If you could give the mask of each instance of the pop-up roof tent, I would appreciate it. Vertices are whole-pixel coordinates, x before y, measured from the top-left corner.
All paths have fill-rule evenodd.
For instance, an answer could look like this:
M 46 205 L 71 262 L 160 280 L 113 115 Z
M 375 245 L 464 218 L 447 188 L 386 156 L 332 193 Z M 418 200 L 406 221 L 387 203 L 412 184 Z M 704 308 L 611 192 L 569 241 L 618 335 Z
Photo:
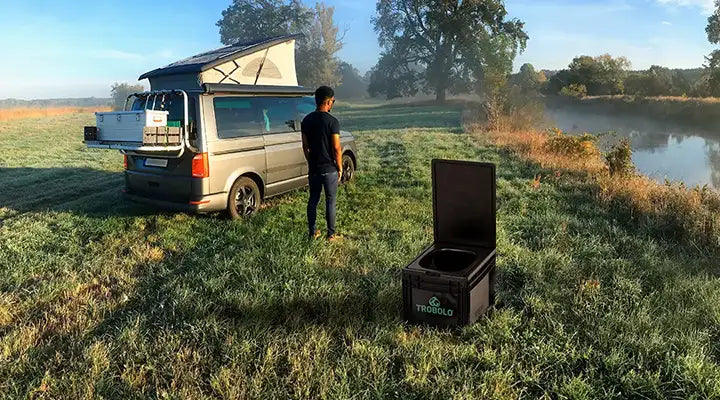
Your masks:
M 148 78 L 152 90 L 179 89 L 190 91 L 202 90 L 204 85 L 229 84 L 269 86 L 287 86 L 298 87 L 295 66 L 295 41 L 302 35 L 286 35 L 236 44 L 199 54 L 151 71 L 140 76 L 139 80 Z

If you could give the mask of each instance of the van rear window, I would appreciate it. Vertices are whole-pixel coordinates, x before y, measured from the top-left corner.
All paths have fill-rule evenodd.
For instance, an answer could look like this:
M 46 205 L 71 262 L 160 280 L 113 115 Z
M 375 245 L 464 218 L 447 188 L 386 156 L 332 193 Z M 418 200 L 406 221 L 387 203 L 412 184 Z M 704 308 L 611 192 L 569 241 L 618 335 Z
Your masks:
M 159 96 L 156 98 L 150 97 L 146 105 L 146 99 L 135 98 L 131 108 L 134 111 L 147 109 L 164 110 L 169 112 L 168 121 L 171 121 L 179 126 L 184 122 L 184 98 L 180 95 L 168 95 L 164 96 Z M 195 120 L 196 108 L 195 103 L 196 105 L 195 97 L 189 95 L 188 102 L 188 112 L 189 122 L 192 126 Z
M 313 97 L 219 97 L 214 99 L 214 105 L 217 133 L 220 139 L 253 136 L 264 134 L 283 133 L 299 131 L 301 121 L 307 114 L 315 109 Z

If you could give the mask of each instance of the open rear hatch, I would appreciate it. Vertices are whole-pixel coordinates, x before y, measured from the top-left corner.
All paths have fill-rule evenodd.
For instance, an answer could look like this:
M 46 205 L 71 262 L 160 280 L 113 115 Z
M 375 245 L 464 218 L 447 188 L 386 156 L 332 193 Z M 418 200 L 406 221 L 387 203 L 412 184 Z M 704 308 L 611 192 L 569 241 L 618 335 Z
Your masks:
M 128 97 L 124 111 L 114 112 L 96 112 L 96 126 L 87 126 L 84 130 L 84 142 L 88 148 L 113 149 L 151 155 L 155 154 L 161 157 L 181 158 L 187 148 L 192 150 L 190 134 L 192 130 L 191 109 L 190 100 L 186 92 L 181 90 L 164 90 L 140 93 L 136 93 Z M 128 109 L 129 100 L 135 97 L 129 110 Z

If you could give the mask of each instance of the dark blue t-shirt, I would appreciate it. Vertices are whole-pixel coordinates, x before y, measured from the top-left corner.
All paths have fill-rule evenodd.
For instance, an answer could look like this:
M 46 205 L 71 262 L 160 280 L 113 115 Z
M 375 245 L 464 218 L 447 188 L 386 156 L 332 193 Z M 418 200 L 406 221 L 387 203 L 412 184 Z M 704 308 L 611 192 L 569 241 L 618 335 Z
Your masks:
M 320 173 L 337 172 L 339 168 L 335 167 L 334 149 L 332 145 L 332 135 L 340 133 L 340 128 L 339 121 L 329 113 L 324 112 L 314 111 L 306 116 L 301 123 L 301 128 L 302 134 L 306 136 L 306 140 L 310 151 L 308 159 L 309 173 Z

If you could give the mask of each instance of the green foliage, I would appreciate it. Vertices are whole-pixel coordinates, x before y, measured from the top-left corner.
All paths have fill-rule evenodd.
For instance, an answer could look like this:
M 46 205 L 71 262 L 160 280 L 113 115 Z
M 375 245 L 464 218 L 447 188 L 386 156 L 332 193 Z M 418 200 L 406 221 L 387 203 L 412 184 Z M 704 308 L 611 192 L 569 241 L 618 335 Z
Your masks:
M 127 98 L 134 93 L 144 92 L 145 90 L 144 86 L 140 85 L 132 85 L 125 83 L 114 83 L 111 88 L 111 95 L 113 107 L 116 110 L 123 110 Z
M 653 65 L 649 70 L 629 73 L 625 81 L 625 93 L 630 95 L 649 96 L 680 96 L 692 92 L 692 88 L 689 80 L 684 72 L 680 70 L 672 70 L 661 66 Z
M 507 12 L 502 0 L 449 1 L 439 2 L 432 0 L 377 0 L 377 14 L 373 21 L 383 52 L 379 61 L 371 73 L 370 94 L 375 96 L 382 94 L 389 98 L 412 95 L 422 92 L 433 92 L 440 101 L 445 100 L 447 92 L 456 93 L 467 93 L 492 70 L 509 74 L 512 62 L 518 52 L 523 50 L 528 39 L 523 23 L 516 19 L 507 20 Z
M 341 76 L 341 83 L 335 90 L 336 96 L 341 99 L 360 99 L 368 97 L 368 82 L 364 77 L 360 75 L 357 69 L 350 64 L 342 61 L 339 66 L 339 72 Z
M 618 57 L 614 58 L 608 54 L 596 57 L 582 56 L 574 58 L 568 68 L 557 73 L 551 78 L 547 89 L 553 94 L 558 94 L 563 88 L 573 84 L 586 86 L 587 94 L 592 96 L 597 95 L 609 95 L 622 94 L 624 91 L 624 80 L 631 63 L 624 57 Z
M 632 159 L 632 150 L 630 141 L 623 137 L 618 143 L 614 144 L 611 148 L 605 155 L 606 164 L 608 165 L 610 175 L 618 175 L 622 176 L 634 173 L 635 169 Z
M 597 136 L 587 133 L 578 136 L 574 135 L 568 135 L 556 128 L 550 131 L 550 135 L 544 147 L 549 151 L 556 154 L 561 155 L 579 158 L 584 158 L 598 154 L 596 144 L 598 140 Z
M 527 63 L 522 65 L 518 74 L 512 75 L 510 83 L 519 87 L 522 92 L 526 94 L 535 94 L 539 91 L 542 81 L 543 83 L 546 79 L 543 71 L 537 72 L 532 64 Z
M 486 96 L 486 101 L 484 105 L 489 130 L 499 132 L 508 132 L 528 130 L 533 129 L 541 125 L 545 118 L 544 105 L 542 101 L 526 92 L 518 85 L 506 85 L 494 93 L 494 96 Z
M 571 84 L 561 89 L 560 94 L 564 96 L 571 97 L 582 98 L 587 96 L 587 88 L 582 84 Z
M 222 42 L 227 45 L 256 39 L 289 34 L 301 33 L 305 36 L 297 41 L 296 58 L 296 67 L 299 84 L 311 87 L 325 85 L 336 86 L 340 84 L 339 61 L 335 56 L 342 47 L 342 41 L 339 35 L 339 29 L 334 23 L 334 7 L 328 7 L 322 2 L 318 2 L 313 9 L 306 7 L 300 0 L 234 0 L 230 6 L 222 12 L 222 18 L 217 22 Z

